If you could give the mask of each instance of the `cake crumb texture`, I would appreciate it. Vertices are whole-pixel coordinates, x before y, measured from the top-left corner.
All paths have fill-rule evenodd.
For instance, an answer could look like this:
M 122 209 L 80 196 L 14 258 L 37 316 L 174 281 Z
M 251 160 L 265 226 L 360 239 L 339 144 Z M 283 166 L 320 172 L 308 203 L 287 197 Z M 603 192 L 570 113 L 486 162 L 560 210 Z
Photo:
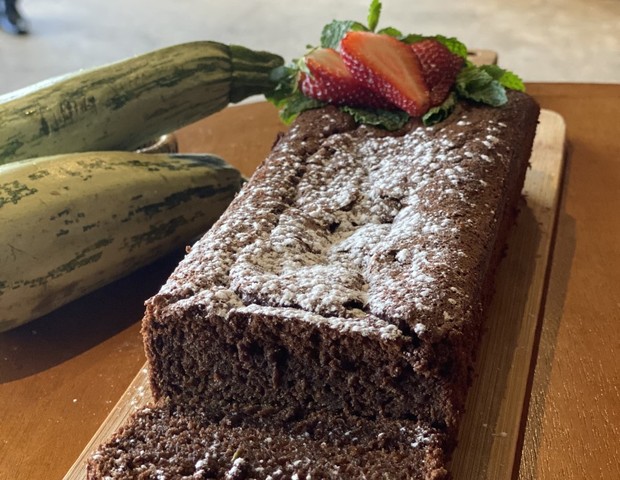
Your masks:
M 447 478 L 443 446 L 443 435 L 433 428 L 409 421 L 374 421 L 326 412 L 314 412 L 301 418 L 291 417 L 291 412 L 266 410 L 223 415 L 203 412 L 186 412 L 166 406 L 152 406 L 136 413 L 126 427 L 112 440 L 94 453 L 88 465 L 88 478 L 147 479 L 266 479 L 385 479 L 439 480 Z

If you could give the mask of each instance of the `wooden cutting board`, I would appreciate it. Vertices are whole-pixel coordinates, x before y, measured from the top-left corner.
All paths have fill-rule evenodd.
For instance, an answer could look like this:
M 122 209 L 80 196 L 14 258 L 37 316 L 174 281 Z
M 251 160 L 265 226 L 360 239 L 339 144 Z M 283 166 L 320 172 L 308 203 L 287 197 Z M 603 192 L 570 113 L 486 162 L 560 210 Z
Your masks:
M 455 480 L 507 480 L 513 478 L 519 465 L 521 439 L 527 412 L 529 389 L 541 323 L 544 316 L 543 307 L 560 194 L 564 159 L 565 131 L 564 120 L 556 113 L 543 109 L 524 189 L 525 201 L 510 238 L 507 254 L 499 268 L 496 279 L 496 290 L 489 313 L 475 380 L 469 395 L 458 446 L 453 459 L 451 470 Z M 85 463 L 89 455 L 127 420 L 130 415 L 151 400 L 146 365 L 138 374 L 67 474 L 65 480 L 81 480 L 85 478 Z

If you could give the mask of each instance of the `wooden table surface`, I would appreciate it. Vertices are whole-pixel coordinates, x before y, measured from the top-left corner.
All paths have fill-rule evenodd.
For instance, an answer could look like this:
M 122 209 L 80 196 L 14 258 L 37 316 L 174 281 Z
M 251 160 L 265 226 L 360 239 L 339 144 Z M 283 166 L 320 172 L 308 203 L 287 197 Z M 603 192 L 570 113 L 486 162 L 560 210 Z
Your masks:
M 532 375 L 531 394 L 518 475 L 519 479 L 620 479 L 620 255 L 620 85 L 564 84 L 529 84 L 527 89 L 544 107 L 562 114 L 567 124 L 568 156 L 552 265 L 550 272 L 536 368 Z M 0 480 L 62 478 L 144 363 L 139 327 L 144 300 L 155 292 L 184 252 L 179 252 L 29 324 L 0 335 Z M 178 132 L 181 152 L 217 152 L 248 176 L 269 150 L 277 131 L 283 130 L 271 105 L 260 103 L 233 107 Z

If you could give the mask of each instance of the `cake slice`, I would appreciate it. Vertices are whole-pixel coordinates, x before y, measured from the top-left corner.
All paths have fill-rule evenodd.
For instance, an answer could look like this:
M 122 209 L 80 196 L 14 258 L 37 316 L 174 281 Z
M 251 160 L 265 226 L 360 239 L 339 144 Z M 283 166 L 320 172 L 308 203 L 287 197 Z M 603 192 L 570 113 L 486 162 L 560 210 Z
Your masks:
M 113 439 L 98 449 L 90 459 L 87 478 L 144 479 L 273 479 L 377 479 L 440 480 L 448 477 L 444 447 L 445 435 L 435 429 L 407 420 L 383 420 L 377 422 L 330 412 L 316 412 L 300 417 L 291 412 L 254 409 L 241 413 L 188 412 L 166 405 L 140 410 Z
M 349 115 L 333 107 L 307 111 L 292 125 L 216 225 L 194 246 L 157 295 L 147 302 L 143 330 L 153 392 L 157 400 L 199 409 L 206 405 L 220 413 L 252 406 L 338 414 L 387 421 L 405 420 L 427 425 L 454 437 L 463 408 L 481 333 L 485 307 L 492 293 L 493 276 L 514 217 L 535 133 L 539 108 L 531 96 L 510 90 L 507 104 L 498 108 L 462 103 L 443 123 L 427 128 L 415 119 L 398 133 L 356 124 Z

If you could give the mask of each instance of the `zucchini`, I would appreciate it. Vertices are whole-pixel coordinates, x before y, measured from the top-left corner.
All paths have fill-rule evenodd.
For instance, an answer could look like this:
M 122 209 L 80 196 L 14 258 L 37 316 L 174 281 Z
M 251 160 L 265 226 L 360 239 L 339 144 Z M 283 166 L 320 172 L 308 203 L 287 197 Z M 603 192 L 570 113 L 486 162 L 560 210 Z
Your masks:
M 217 157 L 206 155 L 145 154 L 125 152 L 88 152 L 47 157 L 11 163 L 0 167 L 0 332 L 12 328 L 43 315 L 64 304 L 133 271 L 178 248 L 183 248 L 211 225 L 226 208 L 241 186 L 241 174 Z
M 18 160 L 74 152 L 117 150 L 135 150 L 138 146 L 224 108 L 231 102 L 238 102 L 249 96 L 268 92 L 274 87 L 269 75 L 273 69 L 283 63 L 283 58 L 270 53 L 253 51 L 240 46 L 231 46 L 211 41 L 200 41 L 171 46 L 112 64 L 54 78 L 0 97 L 0 165 Z

